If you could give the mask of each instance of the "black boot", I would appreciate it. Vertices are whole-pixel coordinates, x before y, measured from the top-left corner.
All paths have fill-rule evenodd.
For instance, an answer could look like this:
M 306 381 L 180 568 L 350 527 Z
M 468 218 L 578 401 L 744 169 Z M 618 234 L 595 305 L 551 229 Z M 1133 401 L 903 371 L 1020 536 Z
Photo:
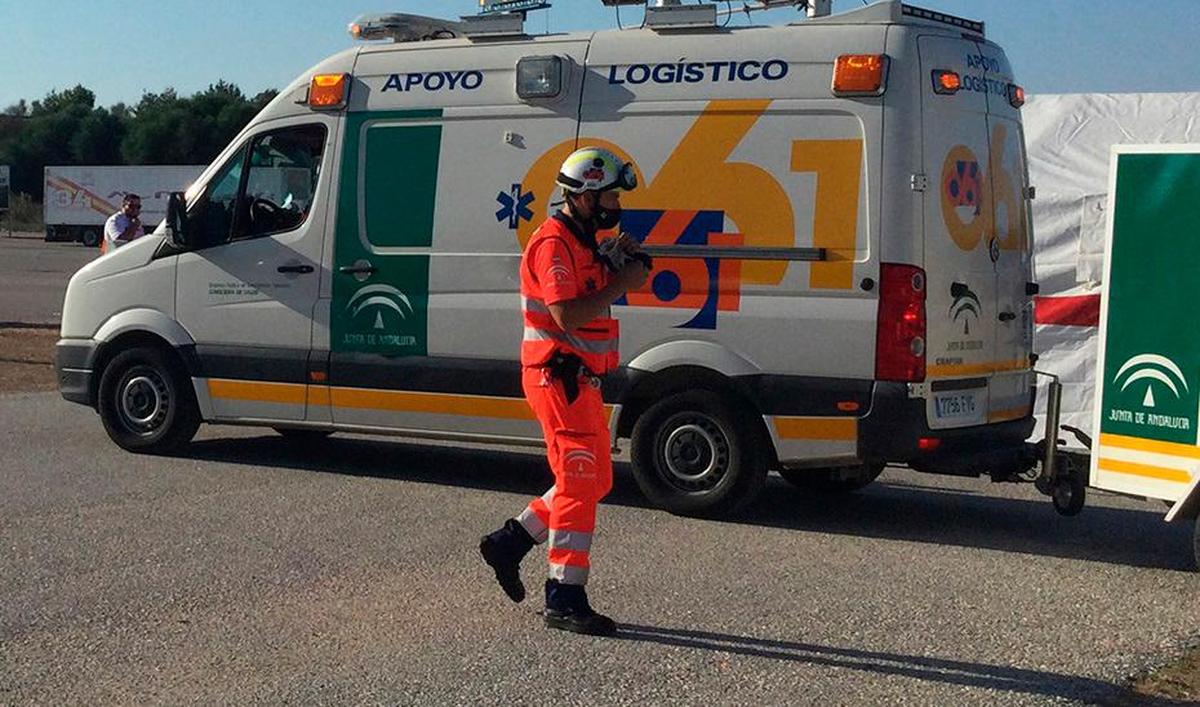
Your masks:
M 481 538 L 479 549 L 484 560 L 494 571 L 497 580 L 506 595 L 514 602 L 520 602 L 525 598 L 526 592 L 520 577 L 520 563 L 523 558 L 535 544 L 534 540 L 517 520 L 509 519 L 502 528 Z
M 616 632 L 616 625 L 613 620 L 594 611 L 589 605 L 585 588 L 581 585 L 564 584 L 552 579 L 546 582 L 545 589 L 546 597 L 545 624 L 549 627 L 594 636 L 613 636 Z

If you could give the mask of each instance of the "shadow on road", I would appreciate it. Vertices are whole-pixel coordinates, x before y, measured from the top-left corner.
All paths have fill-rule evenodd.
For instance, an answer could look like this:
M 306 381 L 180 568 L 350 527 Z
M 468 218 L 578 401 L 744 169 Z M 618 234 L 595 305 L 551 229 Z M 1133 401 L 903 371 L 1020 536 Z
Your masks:
M 842 648 L 797 642 L 770 640 L 707 632 L 629 624 L 619 624 L 617 639 L 845 669 L 983 689 L 1086 701 L 1090 703 L 1114 704 L 1128 698 L 1127 692 L 1118 686 L 1098 680 L 1056 673 L 961 661 L 865 650 Z M 1156 706 L 1181 704 L 1176 702 L 1139 696 L 1135 704 Z
M 1074 519 L 1057 515 L 1048 501 L 1001 498 L 975 492 L 888 483 L 885 479 L 852 496 L 836 497 L 806 495 L 774 476 L 758 502 L 738 516 L 718 521 L 804 531 L 977 548 L 1160 569 L 1191 571 L 1191 532 L 1187 524 L 1166 524 L 1158 512 L 1090 506 Z M 197 441 L 181 453 L 188 458 L 489 490 L 533 496 L 542 494 L 554 481 L 538 450 L 525 453 L 447 447 L 341 437 L 305 444 L 272 436 Z M 618 465 L 613 491 L 603 502 L 608 505 L 651 508 L 638 489 L 626 465 Z

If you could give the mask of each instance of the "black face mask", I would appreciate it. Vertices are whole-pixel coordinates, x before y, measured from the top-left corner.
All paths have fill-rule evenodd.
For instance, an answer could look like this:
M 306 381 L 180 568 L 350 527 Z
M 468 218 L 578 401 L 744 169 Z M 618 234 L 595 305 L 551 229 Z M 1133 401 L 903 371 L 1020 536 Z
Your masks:
M 605 230 L 615 228 L 619 225 L 622 212 L 620 208 L 610 210 L 603 207 L 597 203 L 594 213 L 593 220 L 598 230 Z

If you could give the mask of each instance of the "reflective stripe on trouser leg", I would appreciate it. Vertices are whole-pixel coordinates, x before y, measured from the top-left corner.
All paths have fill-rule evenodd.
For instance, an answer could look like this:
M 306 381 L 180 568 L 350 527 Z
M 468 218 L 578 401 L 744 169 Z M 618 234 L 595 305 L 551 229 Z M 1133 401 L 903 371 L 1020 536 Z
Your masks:
M 533 499 L 523 511 L 516 518 L 538 545 L 545 542 L 549 533 L 550 507 L 555 491 L 552 486 L 543 496 Z
M 527 399 L 542 425 L 547 442 L 548 458 L 555 477 L 555 491 L 549 502 L 549 530 L 552 541 L 549 551 L 550 577 L 569 584 L 586 584 L 590 564 L 591 537 L 594 530 L 597 504 L 612 487 L 612 467 L 609 435 L 600 392 L 590 386 L 582 386 L 578 400 L 571 404 L 566 403 L 561 383 L 551 380 L 548 385 L 538 369 L 527 369 L 522 379 Z
M 550 577 L 566 584 L 586 584 L 589 566 L 589 554 L 592 543 L 593 533 L 556 529 L 549 532 L 549 555 Z

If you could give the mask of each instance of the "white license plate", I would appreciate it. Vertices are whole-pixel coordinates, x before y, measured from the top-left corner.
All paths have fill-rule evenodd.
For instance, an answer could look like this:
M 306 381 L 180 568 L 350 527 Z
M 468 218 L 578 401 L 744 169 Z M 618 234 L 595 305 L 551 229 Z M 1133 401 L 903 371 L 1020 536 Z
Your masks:
M 974 418 L 980 415 L 976 392 L 957 392 L 935 395 L 935 415 L 939 419 L 953 419 Z

